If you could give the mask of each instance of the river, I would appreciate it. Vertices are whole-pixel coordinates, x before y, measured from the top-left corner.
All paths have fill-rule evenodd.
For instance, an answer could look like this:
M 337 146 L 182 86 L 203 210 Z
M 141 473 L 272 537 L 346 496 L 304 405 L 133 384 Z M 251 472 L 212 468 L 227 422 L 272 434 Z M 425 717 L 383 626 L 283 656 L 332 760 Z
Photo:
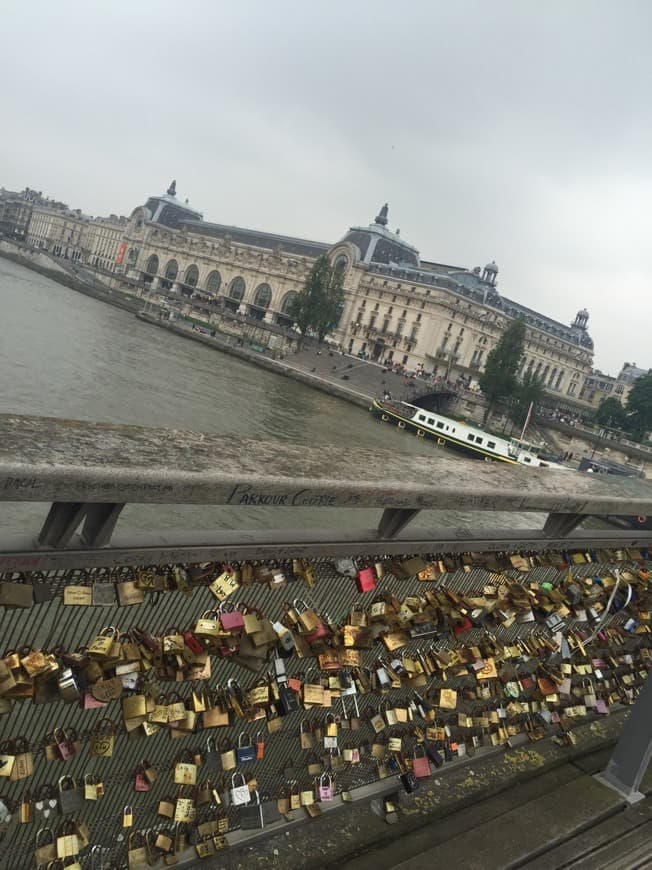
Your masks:
M 0 303 L 3 317 L 0 339 L 0 412 L 223 433 L 229 435 L 313 444 L 327 443 L 388 449 L 403 453 L 407 464 L 414 453 L 431 455 L 437 448 L 375 421 L 362 409 L 189 340 L 142 323 L 130 313 L 87 297 L 10 261 L 0 258 Z M 118 528 L 235 528 L 308 526 L 345 527 L 352 525 L 351 511 L 329 509 L 247 508 L 133 505 L 124 510 Z M 46 512 L 45 506 L 0 503 L 0 526 L 4 532 L 36 532 Z M 469 524 L 472 515 L 441 511 L 416 518 L 420 526 L 458 526 Z M 474 525 L 533 527 L 542 519 L 531 517 L 475 515 Z M 376 524 L 379 511 L 356 510 L 355 525 L 370 527 Z

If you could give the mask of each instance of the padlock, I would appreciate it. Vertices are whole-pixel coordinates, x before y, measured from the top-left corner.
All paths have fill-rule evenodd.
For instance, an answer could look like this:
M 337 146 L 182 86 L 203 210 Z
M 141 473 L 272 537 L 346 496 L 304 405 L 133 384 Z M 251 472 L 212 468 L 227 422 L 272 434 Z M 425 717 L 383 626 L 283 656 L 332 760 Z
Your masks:
M 256 760 L 260 760 L 264 759 L 265 751 L 265 740 L 262 731 L 257 731 L 255 737 Z
M 119 633 L 118 629 L 112 626 L 104 627 L 88 647 L 88 655 L 92 658 L 102 661 L 106 661 L 112 658 L 113 648 L 117 644 L 119 637 Z
M 144 767 L 140 764 L 135 771 L 134 780 L 134 790 L 137 792 L 146 792 L 150 791 L 151 786 L 145 775 Z
M 283 650 L 287 652 L 292 652 L 295 647 L 295 641 L 292 632 L 284 625 L 280 621 L 272 622 L 272 627 L 277 636 L 278 642 Z
M 288 685 L 282 683 L 278 685 L 279 695 L 279 699 L 278 712 L 283 716 L 296 711 L 300 708 L 298 696 Z
M 122 828 L 129 828 L 133 826 L 133 811 L 131 805 L 127 805 L 123 808 L 122 819 Z
M 332 801 L 334 797 L 333 790 L 332 777 L 327 773 L 323 773 L 320 778 L 319 783 L 319 800 L 325 802 Z
M 24 792 L 21 797 L 19 808 L 19 823 L 22 824 L 34 822 L 34 806 L 29 792 Z
M 70 776 L 64 776 L 59 779 L 58 786 L 58 801 L 62 814 L 75 813 L 82 809 L 84 798 L 84 790 L 77 786 L 76 780 Z
M 231 778 L 230 798 L 232 805 L 236 806 L 248 803 L 250 799 L 250 792 L 243 775 L 240 773 L 234 773 Z M 237 782 L 238 778 L 240 782 Z
M 72 669 L 68 667 L 63 669 L 60 674 L 57 681 L 59 694 L 62 700 L 66 703 L 71 703 L 80 700 L 81 696 L 81 691 L 78 677 L 73 673 Z
M 238 764 L 250 763 L 256 760 L 256 750 L 254 746 L 250 741 L 249 735 L 245 732 L 241 732 L 238 739 L 238 746 L 236 752 L 237 760 Z
M 178 758 L 174 770 L 174 782 L 178 785 L 195 785 L 197 777 L 197 768 L 196 759 L 189 750 L 185 750 Z
M 94 757 L 112 757 L 114 749 L 116 727 L 114 721 L 106 717 L 99 721 L 93 730 L 89 733 L 89 754 Z
M 97 800 L 104 795 L 104 785 L 95 774 L 86 774 L 84 777 L 84 800 Z
M 61 760 L 65 761 L 75 756 L 77 752 L 74 739 L 69 736 L 64 729 L 58 728 L 53 731 L 54 738 L 58 753 Z
M 221 766 L 224 772 L 228 772 L 236 767 L 236 754 L 234 750 L 227 739 L 221 741 L 219 745 Z

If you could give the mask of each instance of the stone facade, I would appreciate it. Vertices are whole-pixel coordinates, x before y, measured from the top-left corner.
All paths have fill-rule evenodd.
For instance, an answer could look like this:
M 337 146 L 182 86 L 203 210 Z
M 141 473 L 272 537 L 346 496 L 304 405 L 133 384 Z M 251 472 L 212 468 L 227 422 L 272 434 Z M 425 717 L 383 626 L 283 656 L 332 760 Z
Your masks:
M 161 203 L 182 211 L 185 206 L 168 193 L 165 197 L 149 198 L 147 206 L 136 208 L 131 216 L 124 238 L 127 247 L 123 272 L 126 278 L 154 291 L 166 292 L 238 313 L 255 320 L 290 328 L 294 323 L 288 312 L 291 301 L 302 288 L 314 260 L 319 253 L 328 250 L 327 245 L 295 238 L 208 223 L 197 219 L 197 212 L 189 209 L 186 216 L 175 214 L 175 226 L 167 226 L 151 219 L 153 209 L 161 210 Z
M 78 211 L 47 205 L 37 205 L 33 208 L 26 241 L 33 246 L 74 262 L 81 262 L 90 267 L 107 271 L 113 271 L 124 234 L 127 220 L 113 216 L 109 218 L 92 218 Z
M 329 252 L 333 260 L 345 267 L 346 305 L 336 335 L 346 351 L 383 362 L 397 363 L 412 371 L 424 370 L 451 381 L 461 376 L 473 382 L 484 366 L 489 352 L 496 344 L 508 322 L 515 317 L 522 317 L 527 325 L 524 360 L 521 375 L 530 370 L 540 376 L 551 396 L 577 401 L 586 377 L 592 371 L 593 345 L 587 331 L 588 311 L 579 311 L 571 326 L 561 324 L 501 296 L 497 289 L 498 268 L 492 262 L 483 269 L 471 269 L 421 261 L 417 251 L 399 236 L 386 229 L 386 207 L 369 227 L 355 227 Z
M 113 216 L 109 218 L 96 218 L 84 221 L 81 232 L 80 244 L 83 262 L 90 267 L 109 272 L 114 270 L 124 238 L 127 223 L 127 219 Z
M 461 377 L 472 386 L 509 320 L 521 316 L 528 326 L 521 375 L 528 371 L 538 374 L 555 402 L 595 408 L 599 402 L 592 380 L 593 344 L 587 331 L 588 311 L 580 310 L 570 325 L 560 323 L 504 297 L 498 292 L 496 263 L 471 269 L 422 260 L 417 250 L 388 228 L 387 205 L 369 226 L 351 228 L 335 245 L 203 221 L 203 214 L 176 196 L 176 182 L 172 182 L 165 195 L 150 197 L 145 204 L 134 209 L 129 219 L 93 219 L 63 207 L 35 203 L 26 238 L 31 244 L 96 269 L 115 272 L 115 283 L 127 284 L 151 295 L 163 294 L 178 301 L 186 312 L 189 306 L 208 312 L 225 312 L 289 330 L 293 325 L 288 306 L 302 287 L 316 257 L 325 252 L 344 267 L 345 306 L 332 338 L 347 352 L 454 380 Z

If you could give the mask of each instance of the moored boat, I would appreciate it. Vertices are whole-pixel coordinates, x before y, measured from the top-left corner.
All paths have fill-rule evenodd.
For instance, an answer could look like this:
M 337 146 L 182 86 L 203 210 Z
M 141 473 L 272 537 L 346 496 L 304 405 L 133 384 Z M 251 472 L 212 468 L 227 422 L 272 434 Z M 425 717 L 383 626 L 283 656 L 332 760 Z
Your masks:
M 489 462 L 495 461 L 534 467 L 569 470 L 566 466 L 546 460 L 540 454 L 544 445 L 537 445 L 518 438 L 506 438 L 487 431 L 473 424 L 459 420 L 404 402 L 374 400 L 371 410 L 375 417 L 428 440 L 434 440 L 438 446 L 450 448 L 471 458 L 483 460 Z

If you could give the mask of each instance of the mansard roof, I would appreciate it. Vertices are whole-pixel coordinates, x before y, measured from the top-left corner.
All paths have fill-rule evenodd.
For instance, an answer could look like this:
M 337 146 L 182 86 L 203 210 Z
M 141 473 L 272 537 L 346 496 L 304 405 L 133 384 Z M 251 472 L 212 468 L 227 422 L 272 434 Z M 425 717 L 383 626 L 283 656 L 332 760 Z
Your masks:
M 203 221 L 183 220 L 179 227 L 188 232 L 224 239 L 228 237 L 235 243 L 266 249 L 272 251 L 280 248 L 286 252 L 308 257 L 316 257 L 330 249 L 331 245 L 325 243 L 279 234 Z

